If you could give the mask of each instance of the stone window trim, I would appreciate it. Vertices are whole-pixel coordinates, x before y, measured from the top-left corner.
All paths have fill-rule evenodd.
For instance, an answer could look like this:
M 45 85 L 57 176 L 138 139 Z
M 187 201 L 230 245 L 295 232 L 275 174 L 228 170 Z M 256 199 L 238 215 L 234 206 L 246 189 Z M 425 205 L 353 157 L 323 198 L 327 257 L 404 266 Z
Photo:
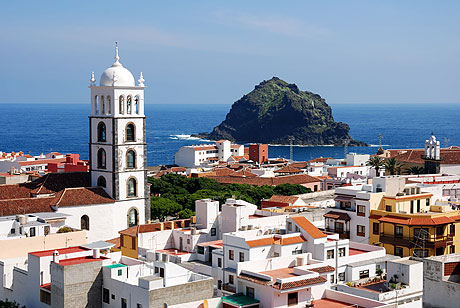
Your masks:
M 138 183 L 137 178 L 133 176 L 132 176 L 128 178 L 126 182 L 126 190 L 127 198 L 137 198 L 138 196 L 138 187 L 137 189 Z M 134 185 L 135 183 L 134 190 L 134 195 L 130 195 L 129 192 L 129 184 L 131 180 L 134 180 Z
M 130 122 L 127 123 L 125 127 L 125 142 L 135 142 L 136 140 L 136 127 L 135 123 L 134 123 L 130 121 Z M 132 140 L 129 140 L 128 137 L 128 128 L 131 124 L 132 125 L 133 131 L 133 136 Z
M 133 148 L 129 148 L 126 153 L 126 168 L 129 169 L 136 169 L 137 167 L 137 153 L 135 149 Z M 133 156 L 134 162 L 133 167 L 129 167 L 129 163 L 128 156 L 129 152 L 131 152 L 131 150 L 134 154 L 134 158 Z
M 127 212 L 127 225 L 129 228 L 130 224 L 130 214 L 132 210 L 135 210 L 136 212 L 136 225 L 140 224 L 139 223 L 139 212 L 138 208 L 133 206 L 134 207 L 130 207 Z

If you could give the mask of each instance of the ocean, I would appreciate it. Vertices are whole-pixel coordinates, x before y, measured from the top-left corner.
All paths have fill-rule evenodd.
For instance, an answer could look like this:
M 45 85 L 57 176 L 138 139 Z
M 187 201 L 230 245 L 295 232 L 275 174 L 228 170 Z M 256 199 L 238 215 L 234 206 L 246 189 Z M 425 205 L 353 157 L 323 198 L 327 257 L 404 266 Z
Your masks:
M 383 104 L 379 105 L 363 104 L 331 104 L 335 120 L 349 124 L 351 136 L 355 139 L 369 143 L 371 147 L 349 147 L 347 152 L 365 153 L 374 154 L 378 147 L 378 135 L 382 134 L 384 148 L 422 148 L 426 139 L 433 133 L 441 141 L 442 147 L 446 145 L 460 145 L 459 123 L 460 105 L 456 104 Z M 0 121 L 1 125 L 0 152 L 20 151 L 34 155 L 55 151 L 63 153 L 79 153 L 82 159 L 88 159 L 88 136 L 90 104 L 0 104 Z M 211 105 L 189 104 L 171 105 L 149 104 L 145 106 L 146 122 L 148 166 L 174 163 L 174 154 L 181 146 L 205 143 L 207 141 L 189 137 L 192 133 L 209 132 L 224 119 L 231 105 Z M 346 149 L 342 147 L 326 146 L 293 146 L 293 158 L 298 161 L 307 160 L 318 157 L 327 157 L 342 158 Z M 280 157 L 289 158 L 290 154 L 289 146 L 270 145 L 269 150 L 269 157 Z

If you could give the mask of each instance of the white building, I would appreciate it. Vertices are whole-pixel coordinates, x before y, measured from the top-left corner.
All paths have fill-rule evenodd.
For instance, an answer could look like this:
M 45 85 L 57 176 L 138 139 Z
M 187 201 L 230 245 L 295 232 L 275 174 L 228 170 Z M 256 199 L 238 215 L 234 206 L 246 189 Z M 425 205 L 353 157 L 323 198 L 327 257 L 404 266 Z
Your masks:
M 240 157 L 244 156 L 244 146 L 242 145 L 233 144 L 227 140 L 220 140 L 215 142 L 215 144 L 206 144 L 190 146 L 183 146 L 175 153 L 175 164 L 184 167 L 191 167 L 206 166 L 214 163 L 217 161 L 222 161 L 226 162 L 230 159 L 234 161 L 231 157 Z

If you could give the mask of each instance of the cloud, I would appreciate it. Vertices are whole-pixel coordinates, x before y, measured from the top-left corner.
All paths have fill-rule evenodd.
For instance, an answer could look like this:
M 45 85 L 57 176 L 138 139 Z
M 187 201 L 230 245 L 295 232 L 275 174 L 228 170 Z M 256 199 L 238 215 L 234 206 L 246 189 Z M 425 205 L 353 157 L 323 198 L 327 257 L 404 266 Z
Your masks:
M 329 30 L 322 27 L 310 25 L 298 19 L 283 16 L 271 15 L 258 16 L 245 13 L 230 11 L 219 11 L 214 13 L 214 16 L 217 23 L 224 24 L 228 26 L 232 26 L 239 25 L 254 30 L 259 30 L 265 32 L 291 37 L 317 38 L 329 35 Z

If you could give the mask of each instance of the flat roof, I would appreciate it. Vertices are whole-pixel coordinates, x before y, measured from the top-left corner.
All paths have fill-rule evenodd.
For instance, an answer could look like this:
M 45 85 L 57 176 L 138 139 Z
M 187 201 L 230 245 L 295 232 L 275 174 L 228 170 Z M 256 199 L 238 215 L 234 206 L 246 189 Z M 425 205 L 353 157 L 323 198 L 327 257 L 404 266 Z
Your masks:
M 91 256 L 86 256 L 84 257 L 78 257 L 76 258 L 59 260 L 59 262 L 58 263 L 63 266 L 66 266 L 80 264 L 98 261 L 101 261 L 106 259 L 108 259 L 104 257 L 98 258 L 94 258 Z
M 350 256 L 355 255 L 356 255 L 369 252 L 369 251 L 353 248 L 349 248 L 349 254 Z
M 33 252 L 28 253 L 38 257 L 52 256 L 55 250 L 57 250 L 58 251 L 60 255 L 66 254 L 73 253 L 88 251 L 88 249 L 80 247 L 81 246 L 74 246 L 76 247 L 72 247 L 57 249 L 46 250 Z
M 413 260 L 404 258 L 402 259 L 392 261 L 395 262 L 402 264 L 411 265 L 420 263 L 420 261 Z
M 87 244 L 81 246 L 81 247 L 89 249 L 107 249 L 111 248 L 116 245 L 115 244 L 103 241 L 98 241 Z
M 348 308 L 352 307 L 357 308 L 363 308 L 363 306 L 359 306 L 353 303 L 348 303 L 335 300 L 331 299 L 323 298 L 324 299 L 315 300 L 311 303 L 313 303 L 315 308 L 343 308 L 348 307 Z
M 392 255 L 387 254 L 386 256 L 378 258 L 374 258 L 366 260 L 350 263 L 349 262 L 348 266 L 353 267 L 357 267 L 371 264 L 388 261 L 392 261 L 398 259 L 400 259 L 400 257 Z
M 262 274 L 270 276 L 275 280 L 278 278 L 286 278 L 295 277 L 299 275 L 294 274 L 294 268 L 282 268 L 278 269 L 260 272 Z

